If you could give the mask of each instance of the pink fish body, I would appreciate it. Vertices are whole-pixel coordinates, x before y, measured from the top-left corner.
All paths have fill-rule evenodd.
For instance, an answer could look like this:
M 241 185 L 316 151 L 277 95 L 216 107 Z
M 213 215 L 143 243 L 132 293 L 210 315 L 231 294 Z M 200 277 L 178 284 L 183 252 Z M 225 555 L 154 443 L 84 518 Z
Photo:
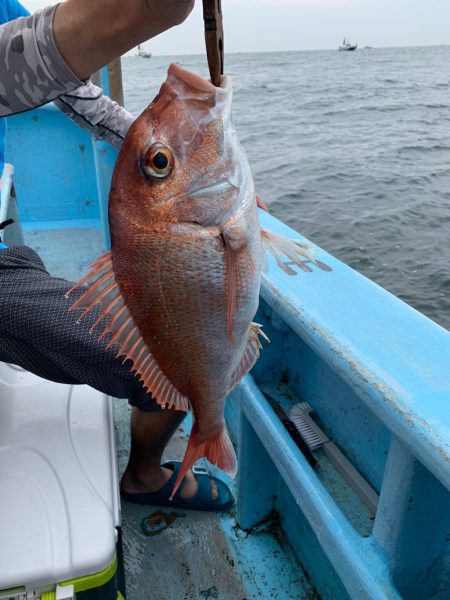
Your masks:
M 137 374 L 154 399 L 163 406 L 180 410 L 193 409 L 194 423 L 186 453 L 173 493 L 192 464 L 204 456 L 232 475 L 236 472 L 236 458 L 223 421 L 226 396 L 258 359 L 260 326 L 251 322 L 258 307 L 263 240 L 269 245 L 281 267 L 280 250 L 299 266 L 298 246 L 266 233 L 262 235 L 258 219 L 253 181 L 247 159 L 239 143 L 231 118 L 231 83 L 225 76 L 220 88 L 176 65 L 172 65 L 157 97 L 135 122 L 128 133 L 115 166 L 110 194 L 109 215 L 111 250 L 92 265 L 92 270 L 79 284 L 88 283 L 90 287 L 72 308 L 85 307 L 82 317 L 99 301 L 103 307 L 102 316 L 112 316 L 102 335 L 112 333 L 110 344 L 119 344 L 118 355 L 130 359 Z

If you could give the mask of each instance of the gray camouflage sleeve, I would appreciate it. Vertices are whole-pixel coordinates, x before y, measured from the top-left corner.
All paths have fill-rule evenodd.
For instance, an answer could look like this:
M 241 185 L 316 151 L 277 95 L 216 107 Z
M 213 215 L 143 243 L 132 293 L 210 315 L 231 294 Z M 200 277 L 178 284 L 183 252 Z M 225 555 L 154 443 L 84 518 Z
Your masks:
M 129 128 L 134 121 L 134 117 L 118 104 L 103 94 L 102 89 L 90 81 L 81 87 L 54 100 L 56 106 L 80 126 L 90 132 L 97 138 L 107 141 L 119 150 Z
M 0 26 L 0 116 L 4 116 L 25 111 L 44 104 L 67 92 L 72 91 L 85 83 L 76 77 L 64 61 L 57 48 L 53 37 L 52 24 L 56 6 L 51 6 L 37 12 L 31 16 L 16 19 Z
M 56 6 L 51 6 L 28 17 L 16 19 L 0 26 L 0 70 L 2 74 L 0 84 L 0 117 L 28 110 L 54 100 L 60 110 L 97 138 L 106 140 L 114 146 L 120 148 L 126 133 L 134 120 L 133 116 L 115 102 L 103 94 L 101 89 L 90 82 L 85 83 L 77 78 L 63 60 L 54 42 L 52 24 Z

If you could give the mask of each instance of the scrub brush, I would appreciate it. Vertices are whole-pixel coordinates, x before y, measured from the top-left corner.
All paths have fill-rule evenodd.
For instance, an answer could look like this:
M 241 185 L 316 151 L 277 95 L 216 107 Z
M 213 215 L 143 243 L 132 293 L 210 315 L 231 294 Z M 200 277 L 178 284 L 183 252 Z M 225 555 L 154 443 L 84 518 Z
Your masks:
M 290 419 L 311 451 L 322 448 L 324 453 L 350 487 L 351 487 L 368 509 L 372 516 L 375 516 L 379 497 L 375 491 L 337 447 L 325 434 L 310 416 L 313 411 L 312 407 L 306 402 L 302 402 L 293 406 L 290 412 Z

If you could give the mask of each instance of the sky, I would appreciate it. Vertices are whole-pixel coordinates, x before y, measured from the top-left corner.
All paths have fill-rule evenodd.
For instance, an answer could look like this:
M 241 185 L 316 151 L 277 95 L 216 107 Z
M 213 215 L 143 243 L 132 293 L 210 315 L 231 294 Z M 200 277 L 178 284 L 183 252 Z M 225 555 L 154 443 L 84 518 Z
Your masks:
M 222 0 L 225 52 L 249 52 L 295 50 L 336 49 L 344 37 L 362 47 L 367 45 L 377 47 L 450 44 L 450 0 Z M 201 0 L 196 0 L 196 7 L 185 23 L 143 44 L 143 48 L 159 55 L 176 54 L 196 54 L 204 52 L 202 5 Z M 21 0 L 30 12 L 56 2 L 51 0 Z

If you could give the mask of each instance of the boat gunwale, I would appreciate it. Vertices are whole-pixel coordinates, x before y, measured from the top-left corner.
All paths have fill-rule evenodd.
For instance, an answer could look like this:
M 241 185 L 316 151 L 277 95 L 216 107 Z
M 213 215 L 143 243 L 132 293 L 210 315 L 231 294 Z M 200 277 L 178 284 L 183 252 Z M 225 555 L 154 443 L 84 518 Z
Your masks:
M 438 355 L 450 357 L 450 335 L 448 331 L 389 292 L 322 250 L 317 249 L 321 261 L 333 266 L 333 273 L 319 273 L 320 281 L 308 281 L 312 274 L 301 274 L 295 278 L 286 276 L 274 267 L 262 277 L 261 296 L 298 336 L 306 342 L 357 394 L 374 415 L 396 436 L 401 440 L 414 456 L 432 472 L 446 488 L 450 490 L 450 447 L 449 424 L 439 420 L 439 415 L 449 414 L 450 384 L 441 372 L 445 366 L 445 359 L 440 365 L 433 361 Z M 375 342 L 370 355 L 370 345 L 363 349 L 345 329 L 345 325 L 334 323 L 329 315 L 312 301 L 322 295 L 329 297 L 331 292 L 335 305 L 334 314 L 344 311 L 352 313 L 355 328 L 364 321 L 367 337 L 379 342 L 381 333 L 376 318 L 369 316 L 381 299 L 387 313 L 392 312 L 392 320 L 399 319 L 406 322 L 419 333 L 430 338 L 424 348 L 409 346 L 406 351 L 414 358 L 411 363 L 404 366 L 401 374 L 392 371 L 392 354 L 386 342 L 386 354 L 382 356 L 376 353 Z M 259 211 L 263 226 L 289 237 L 294 237 L 312 245 L 308 240 L 275 218 Z M 349 304 L 349 295 L 357 284 L 367 291 L 367 302 L 363 307 Z M 428 372 L 426 381 L 414 367 L 416 361 L 421 364 L 421 373 Z M 335 276 L 340 278 L 339 290 L 332 287 L 336 282 Z M 384 328 L 388 328 L 390 320 L 387 316 Z M 430 389 L 430 382 L 434 382 L 434 389 Z M 317 289 L 310 293 L 314 284 Z M 435 349 L 440 343 L 440 350 Z

